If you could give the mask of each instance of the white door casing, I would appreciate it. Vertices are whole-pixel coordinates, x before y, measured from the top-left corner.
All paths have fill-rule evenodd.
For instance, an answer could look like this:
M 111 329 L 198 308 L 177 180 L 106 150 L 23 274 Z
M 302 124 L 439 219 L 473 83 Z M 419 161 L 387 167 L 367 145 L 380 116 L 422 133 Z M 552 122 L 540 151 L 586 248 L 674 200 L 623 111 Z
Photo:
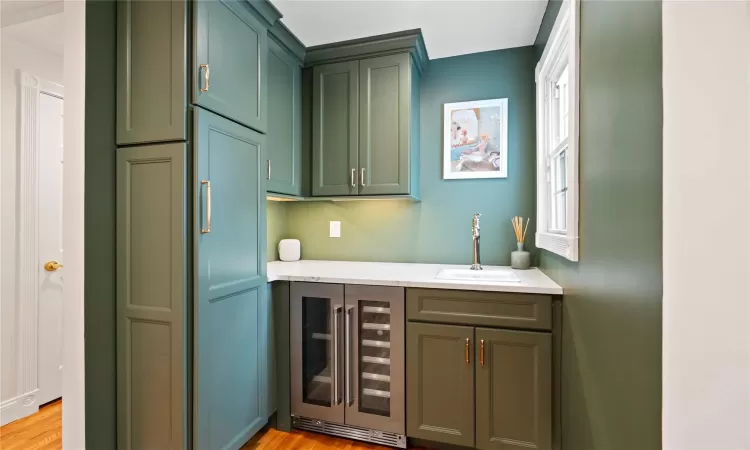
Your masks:
M 47 271 L 44 267 L 45 263 L 54 261 L 59 263 L 63 262 L 62 231 L 63 191 L 62 187 L 63 141 L 63 99 L 43 92 L 40 96 L 39 120 L 39 131 L 40 149 L 38 191 L 38 246 L 39 256 L 37 266 L 39 281 L 38 291 L 39 313 L 38 328 L 39 344 L 38 366 L 39 382 L 38 404 L 43 404 L 61 397 L 62 367 L 62 312 L 63 300 L 62 295 L 64 270 Z
M 37 412 L 39 404 L 39 372 L 40 342 L 39 335 L 40 313 L 39 300 L 40 286 L 44 279 L 40 274 L 40 248 L 38 239 L 40 230 L 40 160 L 43 150 L 40 132 L 42 98 L 54 97 L 63 99 L 63 87 L 19 71 L 16 76 L 19 88 L 18 189 L 18 216 L 17 230 L 18 260 L 18 275 L 16 297 L 16 342 L 14 346 L 17 378 L 16 395 L 0 404 L 0 425 Z M 60 236 L 61 214 L 60 210 L 56 234 Z M 62 173 L 57 186 L 61 197 L 62 190 Z M 58 337 L 59 345 L 62 345 L 62 339 Z M 62 154 L 62 147 L 56 153 Z

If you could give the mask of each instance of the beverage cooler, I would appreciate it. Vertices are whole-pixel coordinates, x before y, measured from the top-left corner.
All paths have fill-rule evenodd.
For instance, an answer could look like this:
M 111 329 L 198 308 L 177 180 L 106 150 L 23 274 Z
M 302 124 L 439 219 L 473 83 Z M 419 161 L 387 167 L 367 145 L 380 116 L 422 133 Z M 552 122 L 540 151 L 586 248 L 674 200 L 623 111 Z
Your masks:
M 291 407 L 293 427 L 391 446 L 405 448 L 404 297 L 404 289 L 399 287 L 369 286 L 294 282 L 291 286 Z

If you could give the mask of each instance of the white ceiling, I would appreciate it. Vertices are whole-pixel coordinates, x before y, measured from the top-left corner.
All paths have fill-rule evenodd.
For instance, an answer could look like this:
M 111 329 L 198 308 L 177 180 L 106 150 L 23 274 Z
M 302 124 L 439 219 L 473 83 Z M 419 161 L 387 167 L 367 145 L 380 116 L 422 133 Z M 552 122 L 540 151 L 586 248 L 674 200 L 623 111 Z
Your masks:
M 316 0 L 271 0 L 283 15 L 282 22 L 307 46 L 312 46 L 410 29 L 421 28 L 430 59 L 435 59 L 471 53 L 524 46 L 533 44 L 547 4 L 546 0 Z
M 52 14 L 40 18 L 2 27 L 2 37 L 11 39 L 38 48 L 47 52 L 62 56 L 64 52 L 64 13 Z

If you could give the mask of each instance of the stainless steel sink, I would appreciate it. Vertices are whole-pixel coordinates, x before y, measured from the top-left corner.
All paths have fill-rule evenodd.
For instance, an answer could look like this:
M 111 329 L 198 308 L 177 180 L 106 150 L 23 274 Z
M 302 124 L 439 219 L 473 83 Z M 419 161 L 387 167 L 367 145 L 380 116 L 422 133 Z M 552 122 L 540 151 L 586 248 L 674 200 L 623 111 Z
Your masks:
M 439 279 L 449 280 L 470 281 L 493 282 L 502 283 L 518 283 L 521 281 L 511 269 L 496 269 L 472 270 L 468 269 L 441 269 L 434 278 Z

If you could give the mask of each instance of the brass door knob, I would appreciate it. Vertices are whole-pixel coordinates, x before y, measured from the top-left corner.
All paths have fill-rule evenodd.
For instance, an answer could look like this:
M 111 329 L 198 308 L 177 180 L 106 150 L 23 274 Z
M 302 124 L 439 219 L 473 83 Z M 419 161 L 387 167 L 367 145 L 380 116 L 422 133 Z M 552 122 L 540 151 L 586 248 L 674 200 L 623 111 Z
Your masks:
M 52 272 L 64 267 L 61 263 L 60 265 L 57 261 L 48 261 L 48 262 L 44 264 L 44 269 L 49 272 Z

